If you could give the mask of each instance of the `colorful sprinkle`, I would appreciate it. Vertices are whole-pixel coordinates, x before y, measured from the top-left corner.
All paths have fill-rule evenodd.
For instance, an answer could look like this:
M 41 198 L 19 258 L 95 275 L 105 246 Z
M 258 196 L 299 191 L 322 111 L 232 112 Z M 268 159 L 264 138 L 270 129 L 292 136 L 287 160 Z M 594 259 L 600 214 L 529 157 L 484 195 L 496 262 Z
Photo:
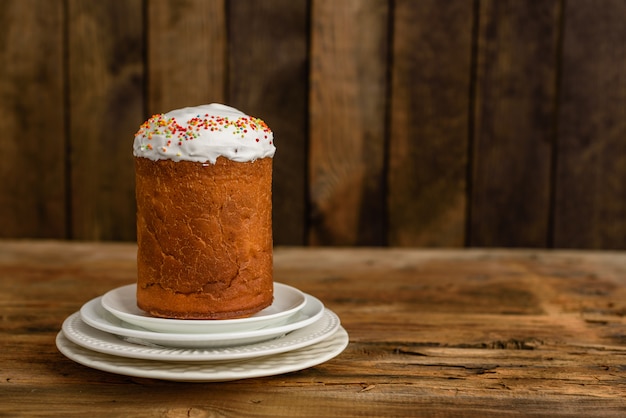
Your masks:
M 231 130 L 233 134 L 244 138 L 249 129 L 258 130 L 265 132 L 264 138 L 267 139 L 268 135 L 271 131 L 264 121 L 258 118 L 252 117 L 240 117 L 235 120 L 220 116 L 198 115 L 187 121 L 187 127 L 183 126 L 178 123 L 175 118 L 166 118 L 164 114 L 156 114 L 142 124 L 135 136 L 145 136 L 148 140 L 152 139 L 154 135 L 164 135 L 168 140 L 167 145 L 170 146 L 173 138 L 180 147 L 187 141 L 193 140 L 198 137 L 201 130 L 220 131 Z M 147 148 L 152 149 L 148 144 Z M 255 141 L 259 142 L 258 137 Z

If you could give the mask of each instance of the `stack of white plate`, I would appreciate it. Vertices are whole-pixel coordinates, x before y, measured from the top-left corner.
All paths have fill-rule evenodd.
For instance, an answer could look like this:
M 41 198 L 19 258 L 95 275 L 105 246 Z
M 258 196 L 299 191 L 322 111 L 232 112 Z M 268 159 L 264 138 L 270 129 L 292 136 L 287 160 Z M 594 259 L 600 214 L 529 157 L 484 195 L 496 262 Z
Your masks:
M 95 369 L 130 376 L 179 381 L 224 381 L 267 376 L 296 371 L 320 364 L 340 354 L 348 344 L 348 335 L 336 314 L 324 306 L 320 300 L 293 287 L 275 282 L 273 305 L 248 318 L 225 320 L 179 320 L 152 317 L 136 307 L 136 285 L 128 285 L 113 290 L 84 304 L 80 310 L 65 320 L 56 340 L 57 347 L 65 356 L 76 362 Z

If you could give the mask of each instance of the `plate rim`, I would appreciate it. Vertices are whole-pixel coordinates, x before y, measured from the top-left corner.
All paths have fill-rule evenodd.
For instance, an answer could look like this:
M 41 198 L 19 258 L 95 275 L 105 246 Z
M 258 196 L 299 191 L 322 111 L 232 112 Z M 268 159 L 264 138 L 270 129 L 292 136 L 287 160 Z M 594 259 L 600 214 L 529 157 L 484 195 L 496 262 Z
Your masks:
M 333 334 L 341 325 L 339 317 L 332 311 L 325 309 L 323 316 L 313 323 L 307 326 L 281 336 L 248 344 L 217 347 L 157 347 L 148 346 L 121 339 L 112 334 L 94 328 L 85 323 L 77 312 L 67 317 L 62 326 L 65 337 L 73 343 L 89 350 L 120 357 L 160 361 L 187 362 L 231 361 L 278 354 L 308 346 L 321 341 Z
M 57 348 L 65 357 L 83 366 L 105 372 L 121 375 L 144 378 L 183 382 L 222 382 L 278 375 L 303 370 L 326 362 L 342 353 L 349 344 L 349 337 L 347 331 L 340 325 L 335 333 L 324 340 L 309 346 L 279 354 L 254 358 L 246 361 L 224 362 L 215 363 L 207 362 L 181 363 L 124 358 L 96 352 L 79 346 L 68 340 L 63 331 L 59 331 L 55 340 Z M 154 366 L 173 365 L 185 365 L 196 369 L 186 373 L 168 372 L 163 370 L 159 370 Z M 271 362 L 291 360 L 291 363 L 280 368 L 273 368 L 268 367 Z M 298 356 L 302 356 L 309 353 L 308 361 L 296 361 Z M 233 366 L 230 370 L 215 371 L 215 368 L 223 368 Z M 257 368 L 252 370 L 243 370 L 244 365 Z M 131 365 L 119 365 L 120 359 Z M 139 369 L 137 365 L 143 365 L 145 369 Z M 315 352 L 320 352 L 316 357 L 312 357 Z M 118 363 L 113 365 L 111 361 Z
M 210 328 L 222 328 L 236 326 L 245 329 L 259 328 L 265 326 L 264 323 L 277 321 L 295 314 L 305 306 L 307 301 L 305 293 L 295 287 L 278 282 L 273 282 L 274 290 L 275 295 L 278 287 L 281 291 L 287 291 L 302 299 L 286 310 L 267 315 L 260 315 L 266 308 L 249 317 L 220 320 L 202 319 L 187 320 L 149 316 L 149 314 L 139 315 L 119 309 L 119 306 L 115 306 L 110 303 L 110 299 L 121 293 L 127 292 L 136 295 L 137 282 L 135 282 L 112 289 L 104 293 L 101 300 L 102 306 L 109 312 L 122 320 L 147 329 L 158 332 L 171 332 L 172 327 L 179 327 L 182 325 L 186 328 L 199 328 L 198 333 L 216 332 L 218 331 L 210 331 Z M 275 297 L 272 303 L 273 304 L 277 301 Z
M 275 327 L 262 328 L 249 331 L 243 331 L 219 333 L 165 333 L 146 330 L 127 328 L 112 323 L 104 316 L 99 314 L 98 310 L 108 313 L 100 304 L 102 296 L 92 299 L 84 304 L 78 312 L 85 323 L 99 330 L 126 337 L 137 338 L 157 344 L 165 345 L 168 341 L 193 342 L 196 346 L 203 341 L 211 341 L 216 342 L 248 339 L 257 337 L 261 338 L 271 334 L 276 335 L 293 331 L 311 324 L 318 320 L 324 313 L 326 309 L 323 303 L 313 295 L 305 294 L 306 304 L 298 314 L 302 315 L 310 304 L 312 306 L 310 316 Z M 111 315 L 114 319 L 124 322 L 117 317 Z M 89 312 L 93 309 L 94 315 Z

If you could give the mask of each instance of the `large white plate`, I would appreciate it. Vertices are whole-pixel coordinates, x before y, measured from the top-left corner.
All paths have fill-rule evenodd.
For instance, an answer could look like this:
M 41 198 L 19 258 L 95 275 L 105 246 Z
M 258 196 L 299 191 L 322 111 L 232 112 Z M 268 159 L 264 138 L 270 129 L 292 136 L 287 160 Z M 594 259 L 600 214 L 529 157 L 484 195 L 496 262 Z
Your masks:
M 102 298 L 102 304 L 105 309 L 125 322 L 153 331 L 171 333 L 201 333 L 247 331 L 268 327 L 286 322 L 289 317 L 293 315 L 305 305 L 306 299 L 304 293 L 293 287 L 279 283 L 274 283 L 274 297 L 272 305 L 249 317 L 225 320 L 187 320 L 159 318 L 150 315 L 137 307 L 136 298 L 136 284 L 127 285 L 112 290 L 104 294 Z
M 155 361 L 113 356 L 97 352 L 78 346 L 67 339 L 62 331 L 57 334 L 56 344 L 60 352 L 71 360 L 88 367 L 107 372 L 136 377 L 189 382 L 214 382 L 235 380 L 276 375 L 305 369 L 325 362 L 339 355 L 349 343 L 348 333 L 340 326 L 336 333 L 316 344 L 303 348 L 276 355 L 259 357 L 244 361 L 230 362 L 169 362 Z
M 277 354 L 305 347 L 316 343 L 333 334 L 340 327 L 340 321 L 336 314 L 326 309 L 321 318 L 312 324 L 289 333 L 282 337 L 260 343 L 245 345 L 205 349 L 201 348 L 189 349 L 139 345 L 127 340 L 91 327 L 82 321 L 79 313 L 72 314 L 64 321 L 62 329 L 66 337 L 72 342 L 85 348 L 107 354 L 138 359 L 169 361 L 230 361 Z
M 93 299 L 82 306 L 80 311 L 80 315 L 83 321 L 92 327 L 106 332 L 132 339 L 137 343 L 141 343 L 145 345 L 152 344 L 166 347 L 189 348 L 208 348 L 223 347 L 250 344 L 272 339 L 314 323 L 321 318 L 325 310 L 321 301 L 311 295 L 305 294 L 306 303 L 302 309 L 284 325 L 248 331 L 199 334 L 195 333 L 185 334 L 156 332 L 139 328 L 131 324 L 127 324 L 104 309 L 101 304 L 101 297 Z

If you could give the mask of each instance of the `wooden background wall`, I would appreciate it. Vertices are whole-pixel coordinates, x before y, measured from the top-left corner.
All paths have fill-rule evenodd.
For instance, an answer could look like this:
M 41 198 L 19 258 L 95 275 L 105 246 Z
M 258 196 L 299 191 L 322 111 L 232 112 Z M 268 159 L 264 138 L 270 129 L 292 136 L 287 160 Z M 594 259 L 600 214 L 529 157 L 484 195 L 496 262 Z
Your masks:
M 189 105 L 222 101 L 265 120 L 275 132 L 274 228 L 276 244 L 335 245 L 559 247 L 626 249 L 626 0 L 123 0 L 1 0 L 0 15 L 0 237 L 33 237 L 90 240 L 135 240 L 134 177 L 131 144 L 139 124 L 151 114 Z

